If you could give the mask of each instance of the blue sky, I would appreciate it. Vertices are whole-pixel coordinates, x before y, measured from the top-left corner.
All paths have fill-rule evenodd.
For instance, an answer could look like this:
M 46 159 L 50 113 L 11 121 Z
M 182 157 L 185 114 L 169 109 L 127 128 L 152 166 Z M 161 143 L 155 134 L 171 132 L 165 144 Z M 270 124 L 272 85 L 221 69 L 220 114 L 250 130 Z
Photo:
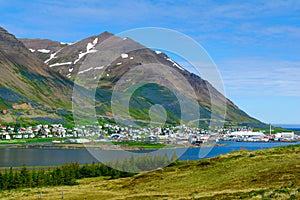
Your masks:
M 294 0 L 250 1 L 210 1 L 206 0 L 198 1 L 156 1 L 152 0 L 146 1 L 109 1 L 91 0 L 87 1 L 71 0 L 58 1 L 34 0 L 30 1 L 0 0 L 0 25 L 18 37 L 35 38 L 46 38 L 66 42 L 72 42 L 93 35 L 97 35 L 104 31 L 108 31 L 116 34 L 129 29 L 145 27 L 160 27 L 172 29 L 183 33 L 191 37 L 204 47 L 217 65 L 223 79 L 226 95 L 242 109 L 251 115 L 267 123 L 281 123 L 300 124 L 300 91 L 299 87 L 300 69 L 300 1 Z

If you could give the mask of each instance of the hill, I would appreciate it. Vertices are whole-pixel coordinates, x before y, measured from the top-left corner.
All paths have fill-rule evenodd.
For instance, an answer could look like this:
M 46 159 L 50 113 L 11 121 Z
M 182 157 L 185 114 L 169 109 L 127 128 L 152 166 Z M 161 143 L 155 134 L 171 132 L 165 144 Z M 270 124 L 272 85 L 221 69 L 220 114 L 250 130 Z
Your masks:
M 0 195 L 0 199 L 29 199 L 38 198 L 41 190 L 43 193 L 43 199 L 60 199 L 62 190 L 66 199 L 165 199 L 300 199 L 300 145 L 294 146 L 279 147 L 271 149 L 255 151 L 247 151 L 243 150 L 209 159 L 189 162 L 151 172 L 142 173 L 129 178 L 125 178 L 114 180 L 106 180 L 105 177 L 84 179 L 79 181 L 80 185 L 70 186 L 4 191 Z

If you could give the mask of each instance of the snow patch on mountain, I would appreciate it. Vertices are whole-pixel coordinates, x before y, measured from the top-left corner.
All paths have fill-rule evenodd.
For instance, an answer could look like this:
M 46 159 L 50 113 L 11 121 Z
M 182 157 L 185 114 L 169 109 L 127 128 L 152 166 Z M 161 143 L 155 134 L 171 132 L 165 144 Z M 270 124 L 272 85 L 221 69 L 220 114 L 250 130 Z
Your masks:
M 121 54 L 122 59 L 128 58 L 128 54 Z
M 96 50 L 90 50 L 86 52 L 83 52 L 82 54 L 82 52 L 79 54 L 78 59 L 75 60 L 74 63 L 75 64 L 83 57 L 88 54 L 90 53 L 94 53 L 98 51 Z
M 185 71 L 182 67 L 177 64 L 176 62 L 169 58 L 167 58 L 165 59 L 173 63 L 173 66 L 175 66 L 180 69 L 180 70 Z
M 159 51 L 155 51 L 156 54 L 161 54 L 163 52 Z
M 43 62 L 47 64 L 50 60 L 51 60 L 55 58 L 56 58 L 56 54 L 60 52 L 63 48 L 62 48 L 57 51 L 51 54 L 50 55 L 49 59 L 48 59 Z
M 65 62 L 63 63 L 57 63 L 49 65 L 49 67 L 61 66 L 66 65 L 70 65 L 73 63 L 71 62 Z
M 93 42 L 92 43 L 88 43 L 86 47 L 86 52 L 80 52 L 78 56 L 78 59 L 75 60 L 74 63 L 75 64 L 83 57 L 88 54 L 90 53 L 94 53 L 98 51 L 97 50 L 93 50 L 93 49 L 98 42 L 98 38 L 95 38 Z
M 183 71 L 185 70 L 176 63 L 173 63 L 173 66 L 175 66 Z
M 93 69 L 98 70 L 105 68 L 103 67 L 105 66 L 99 66 L 101 67 L 96 67 Z
M 83 71 L 78 72 L 78 74 L 82 74 L 87 72 L 93 69 L 93 67 L 91 67 L 85 70 L 81 70 Z
M 51 54 L 49 59 L 45 60 L 44 63 L 47 63 L 54 58 L 55 58 L 56 54 L 58 53 L 56 52 Z
M 67 43 L 68 45 L 72 45 L 78 42 L 78 41 L 74 42 Z
M 29 49 L 31 52 L 35 52 L 37 50 L 33 49 L 29 48 Z
M 86 49 L 87 51 L 85 52 L 88 52 L 95 46 L 91 43 L 88 43 Z
M 43 53 L 50 53 L 50 50 L 44 49 L 39 49 L 36 51 Z
M 95 38 L 93 42 L 94 47 L 98 42 L 98 38 Z

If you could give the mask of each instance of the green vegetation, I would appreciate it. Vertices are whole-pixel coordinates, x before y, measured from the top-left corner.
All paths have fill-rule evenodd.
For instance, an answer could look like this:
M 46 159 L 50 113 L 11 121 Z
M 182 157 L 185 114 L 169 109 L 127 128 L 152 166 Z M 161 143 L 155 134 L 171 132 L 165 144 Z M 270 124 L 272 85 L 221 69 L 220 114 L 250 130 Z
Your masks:
M 0 140 L 0 144 L 27 144 L 41 142 L 51 142 L 55 140 L 65 140 L 65 138 L 34 138 L 32 139 L 22 139 L 6 140 Z
M 280 127 L 273 127 L 272 125 L 271 132 L 271 134 L 275 134 L 280 132 L 284 132 L 288 130 L 285 129 Z M 270 129 L 268 125 L 267 127 L 263 128 L 255 128 L 252 130 L 257 131 L 262 131 L 267 134 L 268 134 L 270 133 Z
M 113 142 L 113 144 L 118 145 L 124 146 L 127 147 L 146 148 L 162 148 L 169 147 L 164 144 L 149 142 Z
M 68 164 L 45 171 L 44 169 L 38 169 L 28 170 L 24 165 L 21 170 L 14 170 L 10 167 L 9 171 L 0 172 L 0 190 L 8 190 L 20 188 L 35 187 L 49 186 L 68 185 L 77 185 L 76 179 L 91 177 L 105 176 L 109 176 L 112 178 L 118 178 L 122 177 L 131 176 L 132 174 L 126 172 L 122 172 L 114 169 L 103 164 L 97 164 L 85 165 L 81 166 L 77 163 L 71 163 L 73 164 Z
M 294 146 L 279 147 L 271 149 L 255 151 L 237 151 L 230 154 L 220 156 L 213 158 L 190 162 L 181 162 L 179 165 L 171 166 L 155 171 L 142 173 L 129 177 L 112 180 L 108 180 L 102 177 L 88 178 L 78 180 L 78 185 L 72 186 L 65 186 L 47 187 L 27 189 L 15 189 L 8 191 L 4 191 L 0 194 L 0 198 L 5 199 L 38 199 L 41 191 L 43 195 L 43 199 L 60 199 L 63 190 L 65 199 L 140 199 L 245 199 L 300 199 L 300 145 Z

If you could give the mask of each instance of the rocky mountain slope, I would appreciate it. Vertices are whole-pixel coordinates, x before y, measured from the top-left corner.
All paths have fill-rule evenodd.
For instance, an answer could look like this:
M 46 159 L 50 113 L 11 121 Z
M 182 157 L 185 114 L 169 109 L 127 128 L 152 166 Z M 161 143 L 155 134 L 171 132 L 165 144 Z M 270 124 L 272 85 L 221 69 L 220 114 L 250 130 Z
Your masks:
M 5 116 L 1 115 L 0 121 L 13 122 L 29 119 L 48 118 L 50 117 L 59 121 L 63 118 L 57 114 L 58 109 L 70 108 L 71 104 L 70 100 L 73 83 L 57 73 L 53 71 L 24 46 L 24 44 L 18 40 L 11 34 L 2 28 L 0 26 L 0 94 L 0 110 L 9 110 Z
M 154 105 L 159 104 L 163 106 L 166 112 L 167 122 L 172 123 L 179 123 L 181 115 L 187 115 L 189 119 L 195 121 L 189 114 L 197 103 L 199 105 L 200 119 L 200 125 L 208 125 L 211 116 L 218 120 L 223 121 L 222 113 L 223 105 L 227 105 L 226 122 L 231 123 L 239 123 L 262 125 L 259 121 L 249 116 L 215 89 L 211 84 L 200 77 L 186 70 L 170 58 L 166 54 L 149 49 L 129 38 L 119 38 L 110 33 L 106 32 L 99 35 L 90 37 L 71 44 L 66 44 L 49 40 L 33 39 L 22 39 L 18 40 L 12 35 L 1 29 L 0 34 L 0 68 L 3 72 L 0 83 L 2 87 L 1 97 L 3 100 L 3 94 L 8 90 L 15 95 L 19 95 L 17 103 L 35 102 L 48 108 L 70 108 L 72 87 L 73 81 L 78 85 L 91 90 L 95 89 L 96 109 L 98 118 L 112 118 L 112 104 L 111 95 L 117 90 L 116 86 L 126 77 L 129 85 L 134 85 L 145 78 L 138 78 L 146 75 L 149 83 L 137 88 L 133 93 L 129 102 L 130 117 L 147 124 L 150 120 L 149 113 Z M 155 82 L 158 75 L 168 78 L 171 87 L 177 88 L 179 93 L 190 102 L 184 114 L 181 108 L 180 103 L 173 91 L 164 85 Z M 185 86 L 180 86 L 180 82 L 167 73 L 182 77 L 193 89 L 196 99 L 192 97 Z M 6 98 L 0 106 L 12 110 L 15 103 Z M 117 110 L 123 110 L 127 107 L 122 104 L 122 98 L 116 100 Z M 144 65 L 154 66 L 147 68 L 148 72 L 135 70 Z M 156 66 L 167 66 L 166 70 L 159 71 L 163 68 Z M 128 76 L 134 70 L 134 75 Z M 54 116 L 57 112 L 52 111 Z M 120 94 L 124 91 L 118 90 Z M 128 48 L 132 50 L 127 52 Z M 79 80 L 78 77 L 84 77 Z
M 26 47 L 33 53 L 37 55 L 41 60 L 45 60 L 50 56 L 51 52 L 55 52 L 68 44 L 65 43 L 54 41 L 47 39 L 18 39 L 24 44 L 26 44 Z M 39 48 L 42 47 L 44 48 Z
M 111 115 L 110 104 L 110 98 L 105 98 L 111 95 L 113 89 L 120 79 L 130 71 L 139 66 L 147 64 L 158 64 L 166 66 L 186 79 L 195 92 L 200 108 L 200 113 L 202 117 L 201 123 L 207 124 L 212 115 L 211 110 L 213 106 L 215 114 L 222 114 L 223 105 L 227 104 L 227 113 L 226 120 L 229 122 L 242 122 L 254 124 L 260 124 L 259 121 L 250 117 L 233 103 L 216 90 L 211 84 L 200 77 L 186 70 L 162 52 L 153 51 L 134 41 L 129 38 L 121 38 L 114 36 L 111 33 L 105 32 L 102 34 L 84 39 L 75 43 L 66 45 L 57 50 L 51 48 L 43 43 L 39 43 L 34 49 L 48 49 L 48 53 L 44 52 L 48 57 L 43 60 L 51 69 L 58 72 L 62 75 L 73 81 L 75 80 L 78 74 L 84 74 L 84 78 L 76 82 L 86 87 L 93 85 L 95 79 L 99 80 L 97 86 L 98 88 L 96 98 L 100 103 L 97 108 L 99 113 L 106 115 Z M 136 91 L 131 100 L 131 114 L 139 119 L 149 119 L 148 112 L 152 105 L 156 104 L 160 104 L 167 108 L 168 113 L 168 117 L 178 122 L 181 114 L 179 104 L 175 97 L 170 94 L 171 92 L 167 89 L 158 85 L 151 84 Z M 112 57 L 111 55 L 101 58 L 102 63 L 96 62 L 94 66 L 85 64 L 96 57 L 106 53 L 104 48 L 105 44 L 109 48 L 113 47 L 115 52 L 119 51 L 121 53 L 116 58 L 106 61 L 107 57 Z M 32 40 L 22 40 L 28 48 L 32 48 Z M 183 88 L 178 89 L 188 98 L 190 94 Z M 95 76 L 99 70 L 102 70 L 100 78 Z M 125 49 L 136 49 L 133 51 L 122 53 Z M 135 85 L 137 80 L 135 81 L 130 78 L 130 84 Z M 106 62 L 107 66 L 100 66 Z M 110 45 L 106 43 L 110 39 Z M 162 96 L 167 98 L 157 98 Z M 221 121 L 222 116 L 218 117 Z M 34 52 L 38 55 L 40 52 Z M 213 96 L 214 100 L 210 101 Z

